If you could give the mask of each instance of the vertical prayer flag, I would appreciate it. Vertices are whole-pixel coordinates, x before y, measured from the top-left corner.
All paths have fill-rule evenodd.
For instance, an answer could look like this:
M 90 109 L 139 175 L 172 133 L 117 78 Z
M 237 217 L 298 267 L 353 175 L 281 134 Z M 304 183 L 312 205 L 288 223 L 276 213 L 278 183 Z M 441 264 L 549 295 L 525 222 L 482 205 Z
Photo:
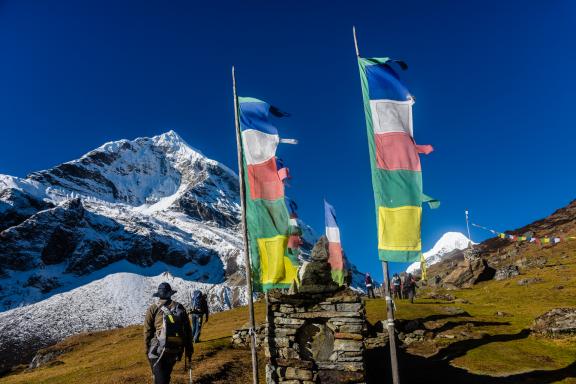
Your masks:
M 277 129 L 270 121 L 270 114 L 279 117 L 286 116 L 276 108 L 263 101 L 253 98 L 239 97 L 238 101 L 242 151 L 246 190 L 246 217 L 254 291 L 265 291 L 274 288 L 289 288 L 297 276 L 298 261 L 288 250 L 290 234 L 290 219 L 285 201 L 283 180 L 287 174 L 287 170 L 279 172 L 276 159 L 276 150 L 280 140 Z
M 302 231 L 299 224 L 297 211 L 298 207 L 295 201 L 287 197 L 286 198 L 286 202 L 289 212 L 289 237 L 287 246 L 289 254 L 294 257 L 298 256 L 300 252 L 300 248 L 303 242 L 301 237 L 302 235 Z
M 325 212 L 325 216 L 326 236 L 328 240 L 329 256 L 328 261 L 331 266 L 332 278 L 338 285 L 343 285 L 344 281 L 344 259 L 341 245 L 339 228 L 337 224 L 335 211 L 334 207 L 324 200 Z
M 421 226 L 422 202 L 428 202 L 431 208 L 436 208 L 440 203 L 423 194 L 421 165 L 419 154 L 429 154 L 434 149 L 429 145 L 416 145 L 413 136 L 412 106 L 415 100 L 401 81 L 399 76 L 390 65 L 393 61 L 387 58 L 359 58 L 358 59 L 366 120 L 376 210 L 379 258 L 383 261 L 404 262 L 413 262 L 421 259 Z

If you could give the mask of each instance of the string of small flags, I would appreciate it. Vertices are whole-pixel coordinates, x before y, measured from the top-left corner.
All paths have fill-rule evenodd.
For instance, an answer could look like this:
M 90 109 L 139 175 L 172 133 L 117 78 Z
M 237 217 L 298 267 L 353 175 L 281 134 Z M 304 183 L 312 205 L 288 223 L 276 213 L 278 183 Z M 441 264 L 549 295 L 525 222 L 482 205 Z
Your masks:
M 494 230 L 474 223 L 471 224 L 474 226 L 483 229 L 490 232 L 494 234 L 498 237 L 504 239 L 508 239 L 514 241 L 527 241 L 532 243 L 541 244 L 553 244 L 570 240 L 576 240 L 576 236 L 570 236 L 548 237 L 540 237 L 521 236 L 503 233 Z

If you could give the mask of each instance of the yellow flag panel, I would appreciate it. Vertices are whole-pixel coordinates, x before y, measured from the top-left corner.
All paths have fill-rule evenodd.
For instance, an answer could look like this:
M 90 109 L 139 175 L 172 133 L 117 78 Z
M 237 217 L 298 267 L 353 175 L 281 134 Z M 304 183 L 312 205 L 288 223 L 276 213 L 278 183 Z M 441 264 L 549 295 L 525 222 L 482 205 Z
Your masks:
M 394 208 L 389 208 L 381 206 L 378 209 L 378 248 L 382 250 L 401 251 L 421 251 L 421 244 L 420 232 L 422 208 L 418 206 L 405 206 Z

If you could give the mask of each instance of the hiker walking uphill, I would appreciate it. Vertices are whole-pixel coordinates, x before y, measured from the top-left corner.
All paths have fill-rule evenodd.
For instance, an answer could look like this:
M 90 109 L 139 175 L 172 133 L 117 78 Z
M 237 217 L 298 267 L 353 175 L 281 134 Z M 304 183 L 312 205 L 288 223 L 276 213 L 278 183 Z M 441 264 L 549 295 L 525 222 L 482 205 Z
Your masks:
M 164 282 L 159 285 L 157 292 L 153 296 L 159 298 L 158 302 L 150 306 L 145 314 L 144 330 L 145 344 L 147 357 L 150 363 L 154 379 L 154 384 L 169 384 L 172 371 L 176 361 L 180 361 L 184 353 L 188 366 L 190 366 L 193 348 L 190 322 L 185 308 L 177 302 L 170 299 L 175 292 L 168 283 Z
M 369 273 L 366 273 L 365 280 L 365 284 L 367 291 L 368 297 L 371 298 L 369 297 L 375 298 L 374 289 L 374 284 L 372 279 Z
M 399 275 L 396 273 L 394 273 L 391 283 L 391 288 L 393 295 L 393 297 L 398 299 L 402 299 L 402 295 L 401 282 Z
M 197 289 L 192 295 L 191 304 L 192 331 L 193 338 L 193 342 L 196 343 L 200 342 L 200 337 L 203 320 L 204 315 L 205 317 L 205 321 L 208 322 L 209 314 L 209 309 L 206 297 L 207 296 Z
M 405 275 L 405 279 L 403 285 L 403 290 L 404 290 L 403 294 L 405 299 L 409 299 L 412 304 L 414 301 L 415 296 L 416 292 L 416 281 L 412 274 L 408 273 L 409 274 Z

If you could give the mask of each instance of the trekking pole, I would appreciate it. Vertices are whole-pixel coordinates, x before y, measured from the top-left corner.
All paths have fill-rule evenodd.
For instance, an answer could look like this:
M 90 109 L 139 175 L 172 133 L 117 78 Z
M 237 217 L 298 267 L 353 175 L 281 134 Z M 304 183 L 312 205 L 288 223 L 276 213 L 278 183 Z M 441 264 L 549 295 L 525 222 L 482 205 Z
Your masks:
M 189 371 L 189 384 L 193 384 L 192 377 L 192 368 L 190 364 Z

